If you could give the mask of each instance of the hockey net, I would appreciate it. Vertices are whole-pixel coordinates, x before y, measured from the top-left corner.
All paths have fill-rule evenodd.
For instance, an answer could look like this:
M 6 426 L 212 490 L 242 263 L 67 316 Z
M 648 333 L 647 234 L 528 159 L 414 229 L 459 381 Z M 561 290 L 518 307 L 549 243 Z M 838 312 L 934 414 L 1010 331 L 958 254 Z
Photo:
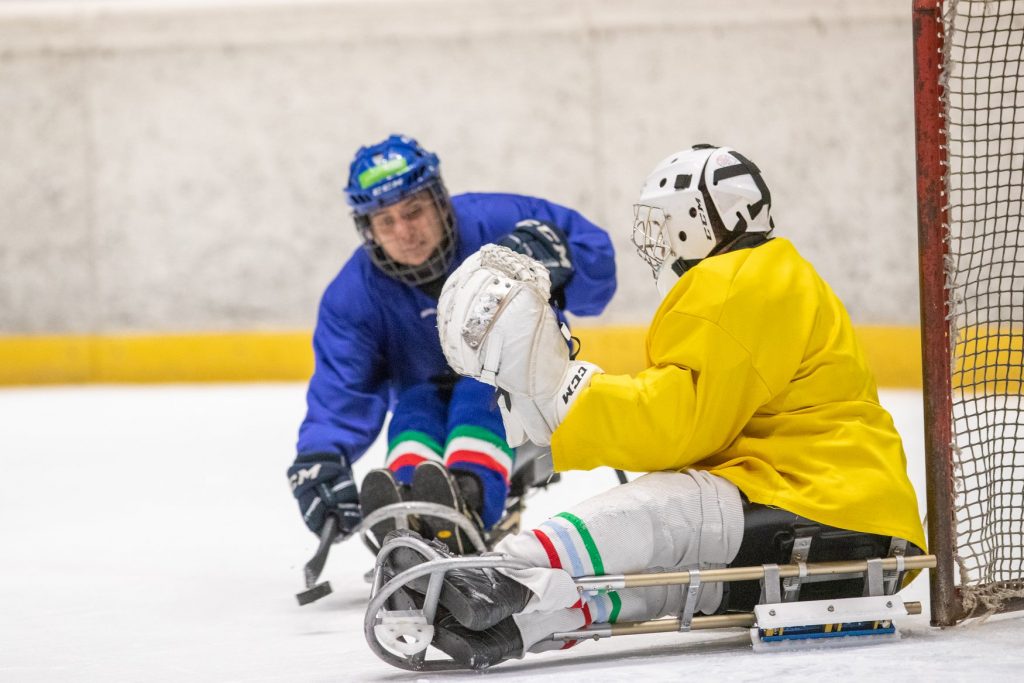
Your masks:
M 966 617 L 1024 608 L 1024 406 L 1022 402 L 1024 355 L 1024 225 L 1022 195 L 1024 183 L 1024 0 L 918 0 L 915 4 L 915 45 L 919 215 L 921 234 L 923 345 L 925 372 L 926 442 L 929 460 L 929 540 L 940 564 L 932 583 L 932 622 L 946 626 Z

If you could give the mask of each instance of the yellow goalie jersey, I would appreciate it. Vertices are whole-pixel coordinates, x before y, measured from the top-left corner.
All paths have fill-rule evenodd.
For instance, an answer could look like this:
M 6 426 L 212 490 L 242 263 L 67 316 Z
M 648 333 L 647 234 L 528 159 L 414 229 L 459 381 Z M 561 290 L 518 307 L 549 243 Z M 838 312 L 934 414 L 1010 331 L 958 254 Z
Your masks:
M 907 476 L 905 452 L 890 415 L 879 405 L 876 386 L 842 303 L 791 243 L 779 237 L 757 247 L 707 258 L 684 274 L 661 304 L 648 331 L 646 349 L 649 367 L 636 376 L 599 374 L 580 395 L 551 439 L 554 465 L 558 471 L 606 466 L 633 471 L 703 469 L 733 482 L 752 502 L 775 506 L 831 526 L 905 539 L 925 549 L 915 492 Z

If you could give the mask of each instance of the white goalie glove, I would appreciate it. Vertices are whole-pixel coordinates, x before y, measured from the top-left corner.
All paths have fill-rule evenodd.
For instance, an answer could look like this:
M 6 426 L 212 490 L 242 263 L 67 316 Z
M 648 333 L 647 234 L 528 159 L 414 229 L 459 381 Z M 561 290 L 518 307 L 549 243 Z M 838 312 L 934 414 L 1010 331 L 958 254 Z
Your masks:
M 529 257 L 498 245 L 486 245 L 459 266 L 444 285 L 438 304 L 438 325 L 442 350 L 454 371 L 503 389 L 508 396 L 499 398 L 509 446 L 517 446 L 528 439 L 539 445 L 549 445 L 552 433 L 565 417 L 571 404 L 600 368 L 590 363 L 570 360 L 567 340 L 550 305 L 550 278 L 544 266 Z

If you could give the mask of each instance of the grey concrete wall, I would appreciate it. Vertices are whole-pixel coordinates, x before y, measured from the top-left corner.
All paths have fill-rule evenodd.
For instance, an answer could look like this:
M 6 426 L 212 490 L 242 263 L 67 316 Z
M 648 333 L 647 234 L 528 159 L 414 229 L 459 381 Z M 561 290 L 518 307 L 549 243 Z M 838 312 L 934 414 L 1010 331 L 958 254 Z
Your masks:
M 857 322 L 915 324 L 917 312 L 910 2 L 815 0 L 560 0 L 346 0 L 237 2 L 0 3 L 0 334 L 276 329 L 311 326 L 320 292 L 357 243 L 341 193 L 350 156 L 359 145 L 401 130 L 439 153 L 451 191 L 508 191 L 539 195 L 576 207 L 612 232 L 619 255 L 620 289 L 604 322 L 642 325 L 657 305 L 649 271 L 630 248 L 631 207 L 644 176 L 661 157 L 697 141 L 733 145 L 760 165 L 772 189 L 778 234 L 791 237 L 843 297 Z

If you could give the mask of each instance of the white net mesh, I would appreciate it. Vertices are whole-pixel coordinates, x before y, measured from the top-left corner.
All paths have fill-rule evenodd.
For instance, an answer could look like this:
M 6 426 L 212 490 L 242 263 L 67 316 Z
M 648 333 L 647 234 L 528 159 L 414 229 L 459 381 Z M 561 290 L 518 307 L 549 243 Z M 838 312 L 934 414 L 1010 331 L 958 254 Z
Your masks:
M 948 143 L 947 181 L 949 226 L 947 271 L 951 311 L 954 461 L 956 493 L 957 557 L 964 608 L 994 610 L 1007 599 L 1024 597 L 1024 430 L 1022 404 L 1022 341 L 1024 334 L 1024 219 L 1022 215 L 1024 172 L 1024 0 L 946 0 L 944 7 L 945 47 L 943 65 Z

